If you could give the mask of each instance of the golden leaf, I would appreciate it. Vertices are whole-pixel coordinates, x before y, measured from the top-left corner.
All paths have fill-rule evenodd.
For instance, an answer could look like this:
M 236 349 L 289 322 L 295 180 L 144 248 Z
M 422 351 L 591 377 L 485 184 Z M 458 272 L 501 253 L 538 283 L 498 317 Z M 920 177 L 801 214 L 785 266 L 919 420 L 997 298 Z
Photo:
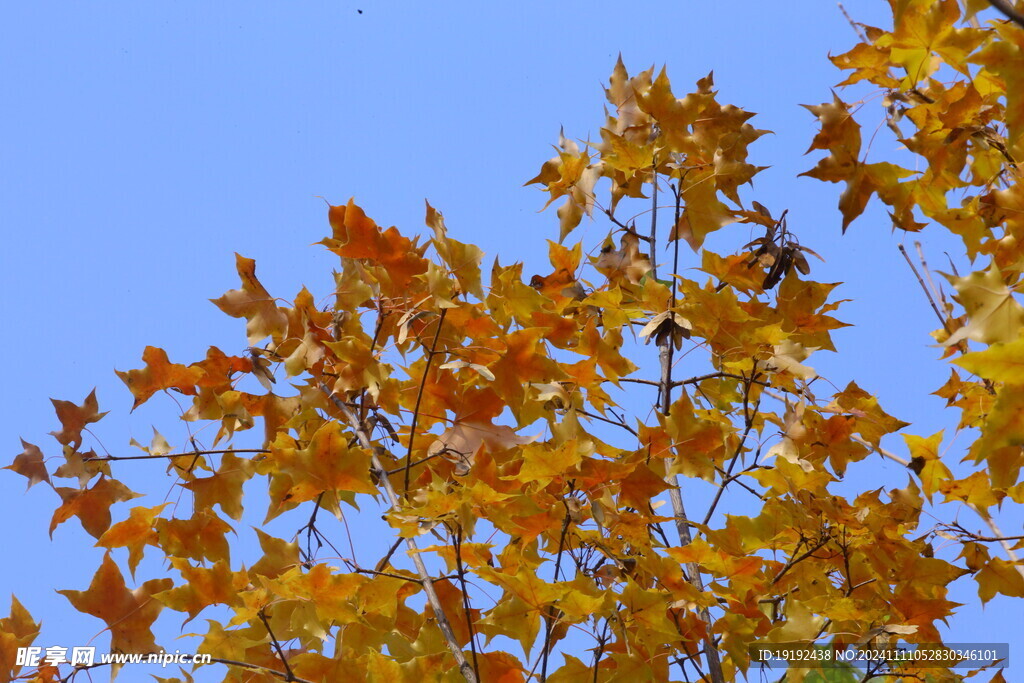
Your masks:
M 66 590 L 56 591 L 66 597 L 77 610 L 99 618 L 106 623 L 111 633 L 111 652 L 142 653 L 158 650 L 150 628 L 164 605 L 153 598 L 153 594 L 170 589 L 174 585 L 170 578 L 152 579 L 133 591 L 127 589 L 122 574 L 108 552 L 86 591 Z
M 945 276 L 957 290 L 959 301 L 966 311 L 969 320 L 967 324 L 954 332 L 942 345 L 947 347 L 952 346 L 965 339 L 969 339 L 987 344 L 1002 342 L 1011 342 L 1017 339 L 1024 328 L 1024 308 L 1014 299 L 1012 290 L 1007 286 L 998 266 L 993 262 L 987 270 L 975 272 L 965 277 Z

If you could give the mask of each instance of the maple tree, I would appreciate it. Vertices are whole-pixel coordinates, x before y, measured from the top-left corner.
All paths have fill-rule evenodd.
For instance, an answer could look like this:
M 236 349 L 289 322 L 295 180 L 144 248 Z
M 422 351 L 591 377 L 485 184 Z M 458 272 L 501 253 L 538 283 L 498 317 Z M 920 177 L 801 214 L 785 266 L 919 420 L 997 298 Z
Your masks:
M 106 552 L 87 589 L 61 591 L 74 609 L 96 617 L 110 630 L 112 652 L 157 651 L 152 627 L 162 610 L 210 618 L 198 648 L 226 667 L 225 681 L 441 680 L 501 681 L 736 680 L 756 670 L 749 644 L 828 641 L 837 646 L 896 638 L 941 644 L 939 626 L 957 611 L 947 592 L 954 580 L 974 578 L 980 600 L 1024 596 L 1022 541 L 999 530 L 996 511 L 1023 502 L 1024 310 L 1015 293 L 1024 270 L 1024 198 L 1017 159 L 1024 157 L 1024 29 L 1016 6 L 971 0 L 892 0 L 893 29 L 860 26 L 862 42 L 831 60 L 848 73 L 841 86 L 867 82 L 885 101 L 885 124 L 924 170 L 869 159 L 854 106 L 839 97 L 807 108 L 821 123 L 808 151 L 825 153 L 805 175 L 844 186 L 839 203 L 844 232 L 877 196 L 900 231 L 947 230 L 961 239 L 975 272 L 948 275 L 949 298 L 926 271 L 920 281 L 942 327 L 933 334 L 952 370 L 937 394 L 960 411 L 957 429 L 970 440 L 958 465 L 941 448 L 943 433 L 917 437 L 855 382 L 833 391 L 806 362 L 817 351 L 834 351 L 835 284 L 810 280 L 815 253 L 786 222 L 786 206 L 742 199 L 738 191 L 762 169 L 748 160 L 748 148 L 764 134 L 741 108 L 718 102 L 711 74 L 678 98 L 664 70 L 629 75 L 620 58 L 605 90 L 610 109 L 597 142 L 560 137 L 556 154 L 533 179 L 558 206 L 559 240 L 549 242 L 550 272 L 525 280 L 522 265 L 493 263 L 486 286 L 482 250 L 450 237 L 441 212 L 426 204 L 427 241 L 378 226 L 354 201 L 328 208 L 331 234 L 319 243 L 340 258 L 334 290 L 321 300 L 305 289 L 286 302 L 262 287 L 253 260 L 236 256 L 240 287 L 212 301 L 226 314 L 245 321 L 245 350 L 231 354 L 212 346 L 204 359 L 183 365 L 155 346 L 143 350 L 143 368 L 118 373 L 139 407 L 165 391 L 186 397 L 184 446 L 174 449 L 159 433 L 141 456 L 95 450 L 85 435 L 103 416 L 94 391 L 81 404 L 55 400 L 61 453 L 49 459 L 28 441 L 9 468 L 59 494 L 49 532 L 75 517 Z M 0 675 L 4 680 L 71 681 L 81 669 L 16 666 L 16 651 L 37 639 L 40 625 L 17 599 L 0 624 Z M 371 568 L 335 546 L 319 513 L 363 521 L 373 498 L 388 509 L 381 524 L 395 540 Z M 125 508 L 138 495 L 117 477 L 140 460 L 162 462 L 183 496 L 175 503 Z M 254 532 L 263 556 L 249 567 L 231 561 L 229 535 L 246 516 L 242 500 L 258 479 L 270 498 L 264 521 Z M 848 498 L 834 491 L 847 473 L 881 456 L 904 464 L 907 478 Z M 894 680 L 956 680 L 962 670 L 904 667 Z M 610 226 L 603 244 L 570 241 L 586 217 Z M 974 511 L 993 531 L 985 537 L 951 521 L 941 510 Z M 160 576 L 134 577 L 145 555 L 156 553 L 167 563 Z M 705 239 L 732 224 L 731 253 L 711 252 Z M 276 537 L 264 527 L 277 517 L 298 520 L 291 538 Z M 882 438 L 902 431 L 909 458 L 882 447 Z M 822 680 L 818 672 L 791 668 L 785 680 Z M 960 550 L 935 554 L 938 541 Z

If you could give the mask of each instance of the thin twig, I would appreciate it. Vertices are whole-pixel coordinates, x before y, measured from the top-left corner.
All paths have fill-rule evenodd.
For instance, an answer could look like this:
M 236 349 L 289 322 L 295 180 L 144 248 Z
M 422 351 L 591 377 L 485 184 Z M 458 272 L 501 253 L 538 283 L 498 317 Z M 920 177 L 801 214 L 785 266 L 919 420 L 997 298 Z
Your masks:
M 672 384 L 672 388 L 679 386 L 690 384 L 695 384 L 708 379 L 724 378 L 735 379 L 742 381 L 747 381 L 747 377 L 737 374 L 719 371 L 693 377 L 683 380 L 673 380 Z M 615 380 L 619 382 L 628 382 L 642 384 L 656 387 L 660 387 L 661 383 L 656 381 L 637 378 L 628 378 L 622 377 Z M 770 388 L 773 386 L 769 383 L 761 380 L 752 380 L 753 383 Z M 604 382 L 613 382 L 609 379 L 605 379 Z
M 445 451 L 442 451 L 416 461 L 411 464 L 411 466 L 418 466 L 443 455 Z M 407 464 L 392 470 L 387 470 L 387 474 L 390 475 L 401 473 L 405 471 L 410 465 Z
M 936 302 L 927 286 L 916 268 L 910 258 L 902 244 L 897 247 L 910 267 L 923 291 L 924 291 L 929 302 L 940 322 L 947 331 L 949 331 L 947 319 L 942 314 L 939 309 Z
M 657 196 L 658 192 L 657 171 L 657 156 L 655 153 L 652 157 L 652 166 L 651 170 L 652 176 L 652 195 L 651 199 L 652 203 L 651 214 L 650 237 L 651 257 L 650 261 L 651 265 L 651 277 L 657 281 L 657 265 L 656 242 L 657 234 L 656 230 L 657 222 Z M 655 124 L 655 130 L 657 130 L 657 124 Z
M 343 524 L 349 544 L 353 560 L 357 561 L 356 552 L 350 527 L 348 523 L 347 518 L 339 505 L 338 511 L 340 514 L 340 518 Z
M 312 562 L 313 558 L 311 543 L 313 534 L 316 530 L 315 526 L 318 513 L 321 507 L 322 500 L 325 493 L 322 490 L 315 500 L 314 508 L 310 518 L 306 525 L 307 534 L 307 546 L 306 551 L 307 559 Z M 318 548 L 323 546 L 317 533 Z M 355 559 L 354 547 L 353 550 L 353 559 Z
M 542 683 L 547 680 L 547 674 L 548 660 L 551 648 L 551 638 L 555 621 L 555 610 L 553 606 L 549 606 L 545 621 L 545 633 L 542 651 L 542 659 L 540 677 Z M 554 573 L 554 580 L 556 583 L 559 579 L 560 566 L 567 532 L 571 519 L 568 506 L 563 499 L 563 505 L 566 511 L 561 529 Z
M 312 683 L 314 682 L 292 675 L 289 677 L 286 673 L 260 665 L 229 659 L 215 657 L 211 657 L 210 662 L 223 664 L 229 666 L 233 666 L 250 670 L 264 673 L 295 683 Z
M 960 535 L 975 542 L 999 542 L 1015 540 L 1024 540 L 1024 535 L 1008 536 L 984 536 L 968 531 L 957 524 L 955 528 L 947 526 L 946 529 L 951 529 Z
M 931 292 L 936 302 L 945 302 L 940 289 L 936 285 L 931 275 L 923 250 L 921 241 L 915 241 L 914 243 L 920 263 Z
M 574 410 L 581 415 L 623 428 L 629 432 L 634 436 L 638 436 L 638 432 L 624 422 L 611 420 L 602 416 L 585 411 L 578 408 Z
M 905 467 L 909 467 L 911 462 L 879 446 L 874 445 L 854 433 L 850 438 L 850 439 L 867 447 L 875 452 L 900 464 Z
M 618 381 L 623 382 L 627 382 L 648 385 L 656 387 L 660 387 L 661 383 L 651 380 L 636 378 L 625 378 L 623 377 L 618 379 Z
M 423 582 L 417 577 L 406 576 L 390 572 L 365 569 L 358 566 L 350 564 L 353 572 L 373 576 L 382 576 L 403 581 L 420 584 Z M 447 577 L 436 577 L 431 580 L 437 581 Z
M 423 560 L 417 544 L 414 538 L 405 538 L 407 554 L 413 563 L 422 585 L 428 601 L 434 611 L 436 622 L 463 677 L 470 683 L 477 683 L 478 679 L 472 666 L 467 660 L 459 645 L 449 620 L 445 612 Z M 354 431 L 362 447 L 370 453 L 372 466 L 377 474 L 381 486 L 384 490 L 392 509 L 399 509 L 400 500 L 385 471 L 366 431 L 348 405 L 333 394 L 327 386 L 321 383 L 319 387 L 342 413 Z
M 986 524 L 991 530 L 996 537 L 1003 539 L 1005 536 L 992 517 L 973 504 L 966 503 Z M 1000 540 L 1001 545 L 1018 572 L 1024 578 L 1024 567 L 1008 540 Z
M 400 537 L 390 548 L 384 557 L 379 560 L 375 567 L 375 571 L 383 571 L 390 563 L 390 561 L 396 551 L 403 541 Z
M 732 472 L 736 463 L 739 459 L 740 454 L 754 424 L 754 417 L 759 407 L 759 399 L 752 412 L 749 408 L 751 386 L 755 377 L 745 381 L 743 402 L 744 416 L 744 431 L 731 458 L 721 485 L 716 493 L 703 521 L 704 526 L 708 524 L 724 493 L 728 484 L 733 481 Z
M 821 539 L 811 548 L 799 556 L 791 559 L 776 575 L 772 580 L 770 585 L 774 585 L 780 581 L 795 565 L 807 559 L 829 542 L 830 537 L 826 537 Z
M 226 449 L 222 450 L 213 450 L 195 451 L 180 453 L 173 453 L 157 455 L 152 454 L 135 456 L 105 456 L 89 457 L 83 458 L 83 462 L 105 462 L 126 460 L 143 460 L 203 456 L 207 455 L 245 453 L 262 454 L 269 454 L 271 451 L 267 449 Z
M 383 309 L 382 301 L 378 301 L 377 316 L 374 333 L 371 343 L 370 352 L 371 358 L 376 349 L 383 326 L 384 320 L 387 314 Z M 361 423 L 367 418 L 366 387 L 361 388 L 359 404 L 360 406 L 359 418 Z
M 295 675 L 290 666 L 280 643 L 274 634 L 265 613 L 265 607 L 259 610 L 257 614 L 266 629 L 272 644 L 278 655 L 285 669 L 285 673 L 284 680 L 293 682 L 297 680 Z
M 439 337 L 444 321 L 447 309 L 442 309 L 440 315 L 437 328 L 426 361 L 423 374 L 418 391 L 411 423 L 404 477 L 404 494 L 408 495 L 413 448 L 419 414 L 419 410 L 431 364 L 435 355 Z
M 462 527 L 458 526 L 455 534 L 452 535 L 454 544 L 454 554 L 458 579 L 461 585 L 463 608 L 468 632 L 474 671 L 479 678 L 480 674 L 475 636 L 476 636 L 472 617 L 471 604 L 469 599 L 465 568 L 462 561 L 461 552 L 463 537 Z
M 603 211 L 610 221 L 617 226 L 623 230 L 630 230 L 630 227 L 623 223 L 618 219 L 614 215 L 610 209 L 605 208 Z M 641 236 L 637 235 L 646 241 L 648 238 L 645 236 Z
M 848 538 L 848 529 L 844 526 L 842 532 L 843 540 L 841 543 L 837 538 L 837 544 L 842 549 L 843 555 L 843 561 L 847 586 L 846 596 L 849 597 L 853 590 L 852 575 L 850 564 L 850 544 Z
M 870 43 L 870 42 L 861 25 L 854 21 L 845 8 L 842 2 L 837 2 L 838 6 L 841 12 L 863 43 Z
M 758 492 L 739 478 L 742 475 L 758 469 L 771 469 L 770 467 L 759 465 L 755 463 L 740 472 L 731 475 L 721 468 L 716 466 L 716 470 L 724 476 L 722 486 L 734 483 L 738 485 L 742 488 L 762 501 L 766 499 L 766 495 Z
M 604 627 L 601 634 L 597 636 L 598 645 L 594 650 L 593 683 L 598 683 L 599 675 L 599 666 L 605 650 L 609 637 L 608 632 L 610 628 L 610 621 L 606 618 L 604 622 Z

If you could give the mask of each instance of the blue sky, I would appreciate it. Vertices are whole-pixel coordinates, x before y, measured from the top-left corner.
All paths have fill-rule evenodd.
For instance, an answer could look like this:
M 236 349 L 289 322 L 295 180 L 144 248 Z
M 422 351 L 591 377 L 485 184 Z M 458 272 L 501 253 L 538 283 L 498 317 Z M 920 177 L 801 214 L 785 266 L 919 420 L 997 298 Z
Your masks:
M 236 286 L 233 251 L 257 260 L 260 279 L 276 296 L 291 297 L 303 286 L 326 293 L 334 257 L 312 244 L 328 232 L 324 198 L 337 205 L 352 196 L 378 222 L 412 232 L 422 228 L 424 197 L 444 213 L 452 237 L 484 247 L 486 260 L 525 261 L 524 273 L 545 272 L 547 238 L 557 238 L 557 219 L 536 188 L 521 186 L 549 156 L 561 126 L 570 138 L 597 138 L 604 104 L 602 88 L 620 52 L 631 73 L 665 63 L 679 95 L 713 69 L 720 99 L 758 113 L 752 124 L 775 132 L 751 146 L 752 162 L 770 166 L 744 195 L 788 214 L 790 229 L 828 260 L 813 267 L 815 280 L 842 281 L 840 318 L 857 326 L 834 334 L 840 354 L 816 354 L 809 363 L 842 387 L 851 379 L 880 397 L 887 411 L 914 424 L 908 431 L 924 435 L 955 426 L 956 415 L 940 411 L 944 401 L 929 396 L 950 374 L 927 334 L 938 325 L 897 249 L 884 212 L 871 210 L 839 238 L 838 187 L 795 176 L 817 160 L 803 155 L 817 127 L 813 116 L 797 105 L 827 101 L 841 74 L 825 58 L 852 47 L 856 36 L 834 3 L 817 0 L 710 2 L 677 1 L 636 6 L 586 3 L 391 3 L 329 2 L 7 3 L 0 11 L 0 87 L 6 95 L 0 150 L 0 218 L 6 243 L 2 254 L 3 318 L 10 333 L 0 443 L 10 457 L 19 451 L 19 436 L 58 456 L 49 432 L 57 427 L 48 397 L 79 401 L 96 386 L 102 408 L 113 411 L 98 429 L 107 449 L 126 453 L 129 436 L 148 443 L 154 423 L 174 442 L 174 415 L 167 407 L 127 414 L 132 399 L 112 370 L 136 367 L 147 343 L 165 348 L 176 362 L 197 360 L 211 343 L 233 353 L 245 348 L 241 322 L 226 317 L 206 300 Z M 23 496 L 24 479 L 5 472 L 0 477 L 0 538 L 13 560 L 0 565 L 0 613 L 13 591 L 44 624 L 47 644 L 79 644 L 98 631 L 97 620 L 76 616 L 55 588 L 84 589 L 102 554 L 73 521 L 46 538 L 55 496 L 40 486 Z M 1005 640 L 1013 624 L 1004 604 L 995 600 L 985 611 L 970 609 L 953 633 L 961 641 Z M 882 25 L 888 13 L 884 0 L 850 0 L 845 7 L 857 20 Z M 880 486 L 905 486 L 899 466 L 874 458 Z M 923 234 L 932 264 L 944 263 L 942 236 Z M 579 233 L 593 245 L 610 227 L 597 221 Z M 148 465 L 136 477 L 162 477 L 159 466 Z M 968 513 L 960 517 L 969 529 L 980 526 Z M 871 102 L 866 120 L 882 115 Z

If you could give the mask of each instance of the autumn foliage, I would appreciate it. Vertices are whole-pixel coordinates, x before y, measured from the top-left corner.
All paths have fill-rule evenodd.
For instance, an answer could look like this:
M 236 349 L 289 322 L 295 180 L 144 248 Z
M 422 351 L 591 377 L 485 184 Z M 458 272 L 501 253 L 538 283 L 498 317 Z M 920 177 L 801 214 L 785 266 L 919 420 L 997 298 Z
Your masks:
M 100 619 L 115 652 L 157 651 L 153 623 L 176 611 L 227 681 L 481 680 L 613 681 L 730 680 L 759 675 L 748 648 L 753 642 L 942 642 L 940 627 L 958 608 L 948 595 L 951 582 L 974 580 L 980 600 L 1024 596 L 1024 568 L 997 525 L 997 511 L 1024 503 L 1024 338 L 1024 311 L 1016 292 L 1024 267 L 1024 192 L 1018 159 L 1024 158 L 1024 30 L 978 1 L 893 0 L 894 29 L 863 26 L 863 42 L 831 60 L 846 73 L 842 86 L 866 81 L 884 102 L 883 123 L 919 162 L 914 168 L 872 159 L 858 117 L 874 128 L 881 121 L 836 94 L 809 109 L 810 177 L 841 185 L 841 228 L 847 230 L 872 200 L 884 203 L 899 231 L 951 231 L 977 270 L 944 276 L 948 286 L 922 285 L 938 317 L 938 362 L 951 363 L 949 382 L 933 390 L 959 412 L 959 443 L 944 452 L 941 434 L 915 436 L 862 386 L 820 382 L 811 355 L 835 350 L 830 332 L 843 326 L 833 284 L 812 280 L 817 254 L 786 221 L 786 205 L 743 188 L 757 174 L 754 114 L 718 101 L 711 74 L 680 97 L 664 70 L 629 74 L 621 59 L 611 74 L 600 141 L 559 137 L 555 154 L 532 180 L 557 207 L 558 241 L 549 241 L 549 271 L 530 275 L 452 237 L 441 212 L 427 204 L 425 237 L 381 227 L 354 201 L 328 208 L 329 233 L 319 244 L 339 257 L 334 291 L 278 299 L 261 285 L 252 259 L 236 256 L 240 285 L 212 302 L 245 325 L 245 341 L 190 363 L 175 362 L 164 349 L 146 347 L 140 368 L 118 373 L 138 407 L 171 391 L 183 406 L 184 436 L 174 448 L 160 435 L 130 459 L 120 444 L 108 453 L 88 437 L 103 416 L 94 392 L 81 403 L 54 400 L 60 427 L 52 453 L 27 442 L 9 469 L 54 489 L 59 498 L 48 531 L 75 518 L 105 552 L 94 575 L 62 593 L 74 609 Z M 15 666 L 16 650 L 35 641 L 40 626 L 18 600 L 0 626 L 0 680 L 68 681 L 72 668 Z M 364 564 L 323 523 L 330 515 L 392 536 L 383 553 Z M 157 475 L 163 467 L 182 495 L 156 506 L 131 506 L 136 494 L 117 477 L 136 467 Z M 906 474 L 849 497 L 834 490 L 844 476 L 881 458 L 903 462 Z M 953 680 L 964 671 L 906 668 L 904 680 Z M 234 537 L 261 549 L 261 559 L 246 567 L 231 556 Z M 981 517 L 993 533 L 979 536 L 954 522 L 962 509 Z M 597 245 L 572 241 L 583 220 L 608 229 Z M 242 506 L 255 485 L 270 498 L 263 518 Z M 295 522 L 289 537 L 262 528 L 277 517 Z M 164 572 L 134 575 L 153 554 L 162 559 Z M 818 674 L 794 668 L 786 680 L 810 680 Z M 906 447 L 882 446 L 883 437 L 899 433 Z M 704 246 L 716 231 L 724 254 Z

